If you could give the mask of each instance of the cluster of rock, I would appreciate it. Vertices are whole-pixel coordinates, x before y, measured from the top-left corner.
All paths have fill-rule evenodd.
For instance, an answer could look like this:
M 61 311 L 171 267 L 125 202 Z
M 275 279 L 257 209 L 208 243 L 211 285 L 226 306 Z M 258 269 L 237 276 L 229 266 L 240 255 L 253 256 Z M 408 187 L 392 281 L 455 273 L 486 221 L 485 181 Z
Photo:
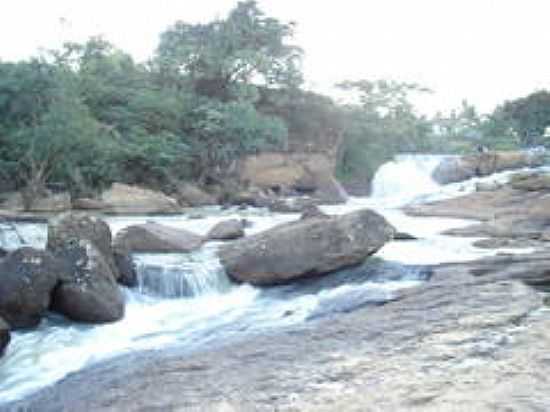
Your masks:
M 383 217 L 367 209 L 337 217 L 326 216 L 319 209 L 312 207 L 296 222 L 282 225 L 253 236 L 243 237 L 246 221 L 234 219 L 219 223 L 204 237 L 185 230 L 152 223 L 130 226 L 120 231 L 113 240 L 108 224 L 98 218 L 81 213 L 65 213 L 49 222 L 47 247 L 42 250 L 25 247 L 7 254 L 0 262 L 0 354 L 11 339 L 8 331 L 36 327 L 48 310 L 55 311 L 74 321 L 92 323 L 113 322 L 123 318 L 125 302 L 119 284 L 133 286 L 136 282 L 136 272 L 131 257 L 132 253 L 186 253 L 196 250 L 207 241 L 239 240 L 222 245 L 219 250 L 220 260 L 232 280 L 259 285 L 275 285 L 306 277 L 324 275 L 351 266 L 360 264 L 393 237 L 395 231 Z
M 475 177 L 487 176 L 497 172 L 528 167 L 540 166 L 543 162 L 543 158 L 540 153 L 518 152 L 501 152 L 495 151 L 466 156 L 454 157 L 450 157 L 442 161 L 434 171 L 432 176 L 435 181 L 441 184 L 445 184 L 463 181 Z
M 111 244 L 111 233 L 108 224 L 97 218 L 80 214 L 67 213 L 52 220 L 48 227 L 48 240 L 46 251 L 25 247 L 8 254 L 0 263 L 0 333 L 0 347 L 9 343 L 9 330 L 25 329 L 37 326 L 48 310 L 55 311 L 75 321 L 94 323 L 112 322 L 121 319 L 124 314 L 124 298 L 117 282 L 132 284 L 136 272 L 123 274 L 117 264 Z
M 297 204 L 289 209 L 284 199 L 290 196 L 308 198 L 307 203 L 325 204 L 344 203 L 347 199 L 346 191 L 334 177 L 335 164 L 329 155 L 318 153 L 262 153 L 241 159 L 234 171 L 221 181 L 215 181 L 208 185 L 208 192 L 191 183 L 178 183 L 170 195 L 157 191 L 137 186 L 115 183 L 110 188 L 94 198 L 72 198 L 62 187 L 53 191 L 45 188 L 39 195 L 34 196 L 30 205 L 25 203 L 22 195 L 24 191 L 4 194 L 1 208 L 5 210 L 47 213 L 59 213 L 70 210 L 91 211 L 99 211 L 103 213 L 124 215 L 141 214 L 180 214 L 186 207 L 200 207 L 214 205 L 229 205 L 267 207 L 279 212 L 300 212 L 303 208 Z
M 486 247 L 523 247 L 530 246 L 538 242 L 550 242 L 550 175 L 542 173 L 519 173 L 512 176 L 508 183 L 488 185 L 481 190 L 456 198 L 420 205 L 416 205 L 406 209 L 409 214 L 420 216 L 433 216 L 474 219 L 482 222 L 462 228 L 450 230 L 445 233 L 451 235 L 487 238 L 476 242 L 476 245 Z

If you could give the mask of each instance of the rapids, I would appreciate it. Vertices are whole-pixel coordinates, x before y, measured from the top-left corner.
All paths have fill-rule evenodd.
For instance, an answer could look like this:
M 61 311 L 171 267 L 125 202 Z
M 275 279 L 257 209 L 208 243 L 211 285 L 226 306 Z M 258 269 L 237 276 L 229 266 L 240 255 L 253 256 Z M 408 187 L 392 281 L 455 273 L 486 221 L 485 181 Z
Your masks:
M 470 260 L 500 252 L 478 249 L 471 245 L 476 239 L 451 238 L 441 235 L 441 231 L 467 225 L 471 221 L 451 219 L 407 217 L 399 208 L 407 204 L 451 197 L 475 190 L 475 183 L 481 180 L 506 181 L 510 172 L 441 187 L 431 179 L 431 173 L 441 160 L 442 156 L 423 156 L 403 155 L 381 167 L 373 180 L 373 195 L 368 198 L 351 198 L 346 204 L 321 208 L 328 214 L 341 214 L 363 208 L 372 208 L 382 214 L 399 230 L 415 236 L 419 240 L 390 242 L 377 253 L 378 259 L 370 259 L 364 266 L 323 278 L 264 290 L 247 285 L 233 285 L 226 276 L 216 256 L 220 242 L 210 242 L 199 251 L 189 254 L 144 254 L 133 256 L 137 265 L 139 286 L 124 290 L 127 302 L 125 319 L 109 325 L 82 325 L 68 322 L 59 316 L 49 315 L 37 329 L 14 333 L 6 354 L 0 361 L 0 403 L 20 398 L 41 388 L 52 384 L 70 373 L 93 363 L 131 351 L 163 348 L 177 345 L 190 351 L 196 348 L 296 324 L 369 304 L 379 304 L 394 298 L 396 290 L 420 284 L 430 276 L 421 265 Z M 197 216 L 143 217 L 106 217 L 114 234 L 128 225 L 152 221 L 205 234 L 218 222 L 231 218 L 246 218 L 252 225 L 246 229 L 247 236 L 296 219 L 299 215 L 271 213 L 263 209 L 225 210 L 213 207 L 197 210 Z M 25 223 L 0 227 L 0 247 L 9 250 L 25 245 L 44 248 L 47 235 L 46 225 Z

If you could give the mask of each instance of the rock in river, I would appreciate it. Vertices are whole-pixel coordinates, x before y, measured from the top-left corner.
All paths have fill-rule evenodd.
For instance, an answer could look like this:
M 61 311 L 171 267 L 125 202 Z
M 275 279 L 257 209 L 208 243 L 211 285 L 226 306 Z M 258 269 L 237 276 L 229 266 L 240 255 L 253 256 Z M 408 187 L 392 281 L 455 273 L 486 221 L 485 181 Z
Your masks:
M 198 249 L 202 244 L 204 240 L 202 237 L 195 234 L 184 229 L 175 228 L 155 223 L 147 223 L 143 224 L 130 226 L 124 229 L 117 234 L 114 241 L 114 249 L 119 253 L 186 253 Z
M 231 220 L 224 221 L 217 224 L 210 230 L 207 236 L 209 240 L 232 240 L 240 238 L 244 236 L 245 234 L 244 230 L 245 226 L 245 222 L 240 219 L 229 219 Z
M 394 228 L 381 216 L 370 210 L 362 210 L 341 216 L 312 218 L 282 225 L 256 235 L 241 239 L 222 248 L 219 253 L 221 261 L 229 276 L 236 281 L 260 285 L 271 285 L 287 283 L 299 278 L 318 276 L 362 263 L 365 259 L 383 246 L 394 235 Z
M 119 183 L 114 183 L 110 189 L 102 193 L 101 199 L 106 205 L 106 212 L 116 214 L 141 214 L 164 213 L 181 213 L 181 208 L 176 200 L 162 193 L 139 187 L 126 185 Z
M 4 354 L 5 350 L 11 339 L 9 326 L 1 317 L 0 320 L 0 357 Z
M 53 296 L 52 308 L 73 320 L 94 323 L 110 322 L 122 318 L 124 311 L 124 299 L 116 281 L 121 276 L 115 261 L 111 243 L 111 233 L 107 224 L 100 219 L 77 213 L 67 213 L 51 221 L 48 227 L 48 236 L 47 249 L 61 259 L 67 268 L 67 273 L 62 277 L 60 285 L 56 289 Z
M 65 269 L 61 262 L 48 252 L 27 248 L 23 248 L 9 254 L 0 264 L 0 316 L 10 324 L 13 329 L 34 327 L 38 324 L 50 305 L 52 293 Z
M 117 283 L 114 275 L 102 254 L 93 242 L 87 239 L 78 239 L 66 244 L 64 248 L 57 251 L 57 255 L 68 265 L 69 273 L 63 277 L 59 286 L 55 289 L 52 304 L 52 309 L 66 316 L 70 319 L 81 322 L 100 323 L 116 321 L 122 318 L 124 314 L 124 298 Z
M 440 165 L 433 172 L 432 176 L 439 184 L 444 184 L 462 181 L 469 179 L 476 176 L 487 176 L 494 173 L 517 168 L 538 166 L 542 164 L 542 156 L 526 152 L 518 152 L 493 152 L 481 153 L 473 155 L 456 157 L 450 157 L 442 161 Z
M 48 225 L 48 232 L 47 249 L 55 253 L 65 248 L 66 244 L 76 240 L 87 239 L 91 241 L 100 252 L 115 277 L 118 278 L 118 271 L 117 266 L 114 260 L 112 245 L 112 235 L 108 224 L 102 220 L 94 216 L 90 216 L 84 213 L 74 212 L 70 212 L 61 215 L 54 219 L 51 219 Z

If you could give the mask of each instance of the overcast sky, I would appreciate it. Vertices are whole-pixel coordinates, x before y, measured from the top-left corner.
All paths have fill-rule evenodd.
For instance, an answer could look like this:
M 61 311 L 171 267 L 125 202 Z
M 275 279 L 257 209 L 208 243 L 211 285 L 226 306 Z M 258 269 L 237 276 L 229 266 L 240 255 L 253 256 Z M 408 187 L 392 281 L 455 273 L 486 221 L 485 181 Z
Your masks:
M 448 110 L 459 105 L 464 97 L 487 113 L 504 100 L 518 97 L 542 88 L 550 88 L 550 0 L 313 0 L 259 0 L 260 5 L 266 13 L 286 21 L 292 20 L 299 24 L 295 43 L 305 48 L 304 70 L 309 87 L 326 92 L 332 84 L 346 79 L 383 78 L 418 82 L 434 90 L 435 94 L 421 103 L 423 111 Z M 150 56 L 157 43 L 159 33 L 178 19 L 191 22 L 204 21 L 223 16 L 236 4 L 236 0 L 15 0 L 4 2 L 0 16 L 0 59 L 7 60 L 26 58 L 39 49 L 57 47 L 63 40 L 83 40 L 92 35 L 100 34 L 141 61 Z

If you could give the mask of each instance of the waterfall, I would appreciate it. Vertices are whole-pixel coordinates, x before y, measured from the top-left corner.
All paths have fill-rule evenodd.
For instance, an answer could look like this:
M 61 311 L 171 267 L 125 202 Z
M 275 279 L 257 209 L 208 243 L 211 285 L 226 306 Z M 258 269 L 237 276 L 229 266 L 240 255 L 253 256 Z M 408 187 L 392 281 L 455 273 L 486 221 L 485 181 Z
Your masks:
M 194 297 L 208 294 L 221 293 L 229 289 L 230 283 L 216 255 L 210 250 L 206 249 L 201 251 L 189 254 L 175 254 L 157 255 L 143 254 L 134 256 L 137 265 L 138 290 L 142 294 L 164 298 L 171 298 Z
M 432 178 L 432 173 L 442 160 L 449 156 L 435 155 L 398 155 L 393 160 L 386 163 L 379 168 L 373 180 L 372 187 L 372 197 L 383 199 L 400 199 L 405 203 L 420 195 L 431 193 L 438 190 L 439 186 Z

